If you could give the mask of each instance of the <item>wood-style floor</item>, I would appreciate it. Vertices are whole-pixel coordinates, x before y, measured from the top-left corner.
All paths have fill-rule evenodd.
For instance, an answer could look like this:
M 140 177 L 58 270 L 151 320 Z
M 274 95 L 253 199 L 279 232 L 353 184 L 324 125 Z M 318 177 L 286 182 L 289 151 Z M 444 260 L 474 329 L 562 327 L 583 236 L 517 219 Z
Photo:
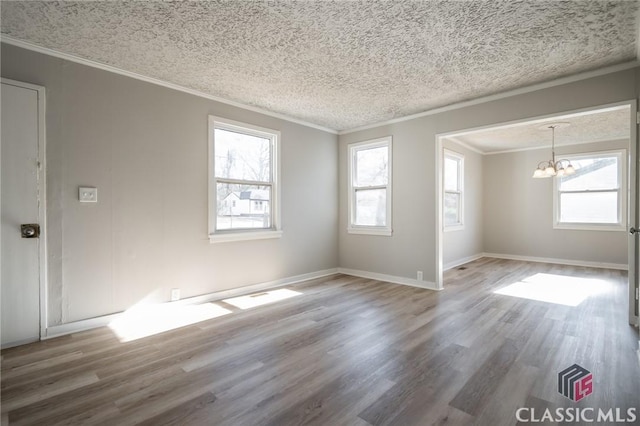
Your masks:
M 2 351 L 2 424 L 20 425 L 95 424 L 124 426 L 132 424 L 159 425 L 418 425 L 445 424 L 516 425 L 515 411 L 521 407 L 533 407 L 540 415 L 546 407 L 632 408 L 640 415 L 640 368 L 637 355 L 638 332 L 627 324 L 627 289 L 625 272 L 491 259 L 482 259 L 445 273 L 445 291 L 438 292 L 341 275 L 287 287 L 304 294 L 269 305 L 243 310 L 219 303 L 233 313 L 168 332 L 122 344 L 107 327 Z M 574 307 L 497 294 L 493 291 L 540 273 L 584 278 L 586 283 L 595 283 L 599 292 Z M 576 403 L 557 393 L 557 373 L 576 363 L 593 372 L 594 393 Z

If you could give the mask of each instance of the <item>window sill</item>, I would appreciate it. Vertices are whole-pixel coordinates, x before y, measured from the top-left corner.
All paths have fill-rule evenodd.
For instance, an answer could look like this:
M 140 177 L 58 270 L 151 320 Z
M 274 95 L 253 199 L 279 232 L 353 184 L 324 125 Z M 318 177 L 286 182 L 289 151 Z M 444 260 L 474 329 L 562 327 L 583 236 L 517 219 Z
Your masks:
M 450 226 L 446 226 L 443 228 L 443 232 L 448 232 L 459 231 L 464 230 L 464 225 L 454 225 Z
M 222 232 L 209 235 L 209 240 L 211 244 L 228 242 L 257 240 L 266 239 L 281 238 L 283 232 L 280 230 L 263 230 L 259 231 L 248 231 Z
M 351 234 L 369 235 L 382 236 L 392 236 L 392 230 L 388 228 L 383 228 L 361 227 L 347 227 L 347 232 Z
M 619 225 L 615 224 L 604 224 L 600 225 L 596 224 L 590 224 L 572 223 L 562 224 L 556 223 L 553 227 L 554 229 L 565 230 L 570 230 L 593 231 L 609 231 L 626 232 L 626 226 Z

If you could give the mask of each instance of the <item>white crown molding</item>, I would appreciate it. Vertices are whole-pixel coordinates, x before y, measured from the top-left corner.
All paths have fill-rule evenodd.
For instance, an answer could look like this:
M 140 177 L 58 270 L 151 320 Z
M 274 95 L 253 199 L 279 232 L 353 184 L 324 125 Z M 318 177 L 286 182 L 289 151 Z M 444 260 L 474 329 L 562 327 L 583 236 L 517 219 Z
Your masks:
M 568 76 L 548 81 L 507 91 L 481 97 L 437 108 L 430 110 L 377 123 L 358 127 L 351 129 L 339 131 L 338 135 L 344 135 L 360 131 L 397 123 L 406 121 L 472 106 L 484 103 L 515 96 L 579 81 L 629 69 L 640 67 L 640 60 L 636 60 L 628 62 Z
M 552 87 L 625 70 L 640 66 L 640 60 L 628 62 L 568 76 L 528 86 L 449 105 L 418 113 L 368 125 L 340 131 L 268 110 L 219 97 L 172 83 L 128 71 L 109 65 L 27 42 L 4 34 L 0 34 L 0 42 L 77 63 L 111 72 L 204 98 L 232 106 L 259 113 L 333 134 L 343 135 L 382 126 L 401 122 L 493 101 Z M 640 43 L 638 49 L 638 58 L 640 58 Z
M 0 34 L 0 42 L 73 62 L 136 79 L 203 98 L 276 118 L 333 134 L 338 134 L 337 130 L 322 126 L 275 112 L 212 95 L 176 84 L 122 69 L 109 65 L 52 49 L 44 47 L 28 42 L 20 40 L 4 34 Z
M 606 142 L 624 142 L 628 143 L 630 139 L 612 139 L 607 138 L 584 142 L 576 142 L 563 144 L 554 146 L 561 151 L 563 150 L 560 148 L 601 143 Z M 506 150 L 498 151 L 494 151 L 484 152 L 483 155 L 493 155 L 513 153 L 519 152 L 539 150 L 546 149 L 550 149 L 552 145 L 544 145 L 533 147 L 521 148 Z M 562 152 L 558 153 L 557 151 L 556 155 L 564 155 Z
M 460 146 L 478 154 L 482 155 L 486 155 L 487 153 L 465 142 L 461 141 L 456 137 L 455 136 L 451 136 L 451 137 L 444 138 L 444 139 L 449 141 Z

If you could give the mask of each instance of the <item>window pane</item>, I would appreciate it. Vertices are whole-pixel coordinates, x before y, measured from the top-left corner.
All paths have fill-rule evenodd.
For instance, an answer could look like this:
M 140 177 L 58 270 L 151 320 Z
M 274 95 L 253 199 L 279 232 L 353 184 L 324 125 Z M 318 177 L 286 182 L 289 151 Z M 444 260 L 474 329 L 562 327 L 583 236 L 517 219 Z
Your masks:
M 386 185 L 388 182 L 388 147 L 378 147 L 376 148 L 364 149 L 356 151 L 355 166 L 356 171 L 355 182 L 355 186 L 369 186 Z
M 216 229 L 220 230 L 231 229 L 266 228 L 271 228 L 271 209 L 270 205 L 271 197 L 271 186 L 240 185 L 223 183 L 217 183 L 217 212 Z
M 618 193 L 617 192 L 583 193 L 564 193 L 560 195 L 560 222 L 569 223 L 602 223 L 613 224 L 618 223 Z
M 371 190 L 356 190 L 355 221 L 355 225 L 368 226 L 386 226 L 386 189 L 373 189 Z
M 458 179 L 459 175 L 458 168 L 459 162 L 454 159 L 445 157 L 444 166 L 444 186 L 445 190 L 456 191 L 460 190 L 459 189 Z
M 215 134 L 214 138 L 215 144 L 214 150 L 215 154 L 215 177 L 266 182 L 271 182 L 271 143 L 270 139 L 219 129 L 215 129 Z
M 461 223 L 459 214 L 460 210 L 460 194 L 456 193 L 445 193 L 444 198 L 444 222 L 445 226 L 457 225 Z
M 588 159 L 572 160 L 572 163 L 577 172 L 573 175 L 567 176 L 561 178 L 560 188 L 562 191 L 608 189 L 616 189 L 619 187 L 618 176 L 618 156 L 603 157 Z

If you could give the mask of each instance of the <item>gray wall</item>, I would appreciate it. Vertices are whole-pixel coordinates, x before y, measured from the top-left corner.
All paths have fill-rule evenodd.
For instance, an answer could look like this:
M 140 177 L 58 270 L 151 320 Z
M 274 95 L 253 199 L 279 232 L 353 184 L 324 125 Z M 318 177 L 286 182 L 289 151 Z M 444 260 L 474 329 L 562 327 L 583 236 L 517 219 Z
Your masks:
M 339 263 L 344 267 L 410 278 L 414 278 L 417 270 L 423 270 L 426 281 L 435 281 L 436 268 L 435 225 L 435 135 L 466 129 L 574 110 L 588 107 L 629 100 L 636 98 L 636 83 L 638 68 L 628 70 L 566 84 L 428 116 L 341 135 L 339 151 L 340 192 Z M 347 234 L 346 229 L 347 201 L 346 178 L 346 147 L 348 143 L 386 136 L 393 135 L 394 162 L 393 237 L 383 237 Z
M 483 156 L 453 141 L 444 139 L 443 147 L 460 154 L 464 155 L 464 184 L 463 188 L 464 208 L 464 229 L 443 232 L 443 262 L 445 269 L 450 265 L 454 265 L 466 259 L 482 254 L 484 250 L 483 233 L 483 217 L 484 213 L 483 204 Z
M 184 298 L 341 266 L 347 268 L 411 278 L 422 269 L 425 281 L 435 281 L 435 137 L 439 134 L 633 99 L 638 95 L 640 74 L 637 68 L 406 121 L 341 135 L 337 147 L 335 135 L 260 114 L 3 44 L 2 49 L 2 77 L 43 85 L 47 88 L 48 200 L 49 324 L 53 325 L 125 310 L 143 299 L 167 301 L 170 287 L 180 287 Z M 282 131 L 282 218 L 284 233 L 283 239 L 210 245 L 207 236 L 207 117 L 209 113 Z M 348 234 L 346 230 L 347 200 L 347 143 L 393 135 L 393 237 Z M 98 205 L 80 205 L 77 200 L 77 186 L 98 186 Z M 485 252 L 495 247 L 484 237 Z
M 484 156 L 484 174 L 485 178 L 484 195 L 484 251 L 490 253 L 595 262 L 627 264 L 627 233 L 622 231 L 594 231 L 553 229 L 553 179 L 532 179 L 531 176 L 536 164 L 550 156 L 550 149 L 546 149 L 490 155 Z M 629 140 L 623 140 L 563 147 L 558 147 L 555 152 L 560 156 L 571 153 L 580 153 L 629 148 Z
M 314 129 L 107 72 L 2 44 L 2 77 L 46 86 L 47 100 L 47 197 L 49 289 L 49 324 L 53 325 L 123 311 L 142 300 L 167 301 L 172 287 L 181 288 L 183 298 L 337 267 L 337 136 Z M 207 231 L 207 119 L 209 113 L 281 131 L 282 223 L 284 234 L 281 239 L 215 244 L 209 244 Z M 99 203 L 82 205 L 76 200 L 79 185 L 97 186 Z

